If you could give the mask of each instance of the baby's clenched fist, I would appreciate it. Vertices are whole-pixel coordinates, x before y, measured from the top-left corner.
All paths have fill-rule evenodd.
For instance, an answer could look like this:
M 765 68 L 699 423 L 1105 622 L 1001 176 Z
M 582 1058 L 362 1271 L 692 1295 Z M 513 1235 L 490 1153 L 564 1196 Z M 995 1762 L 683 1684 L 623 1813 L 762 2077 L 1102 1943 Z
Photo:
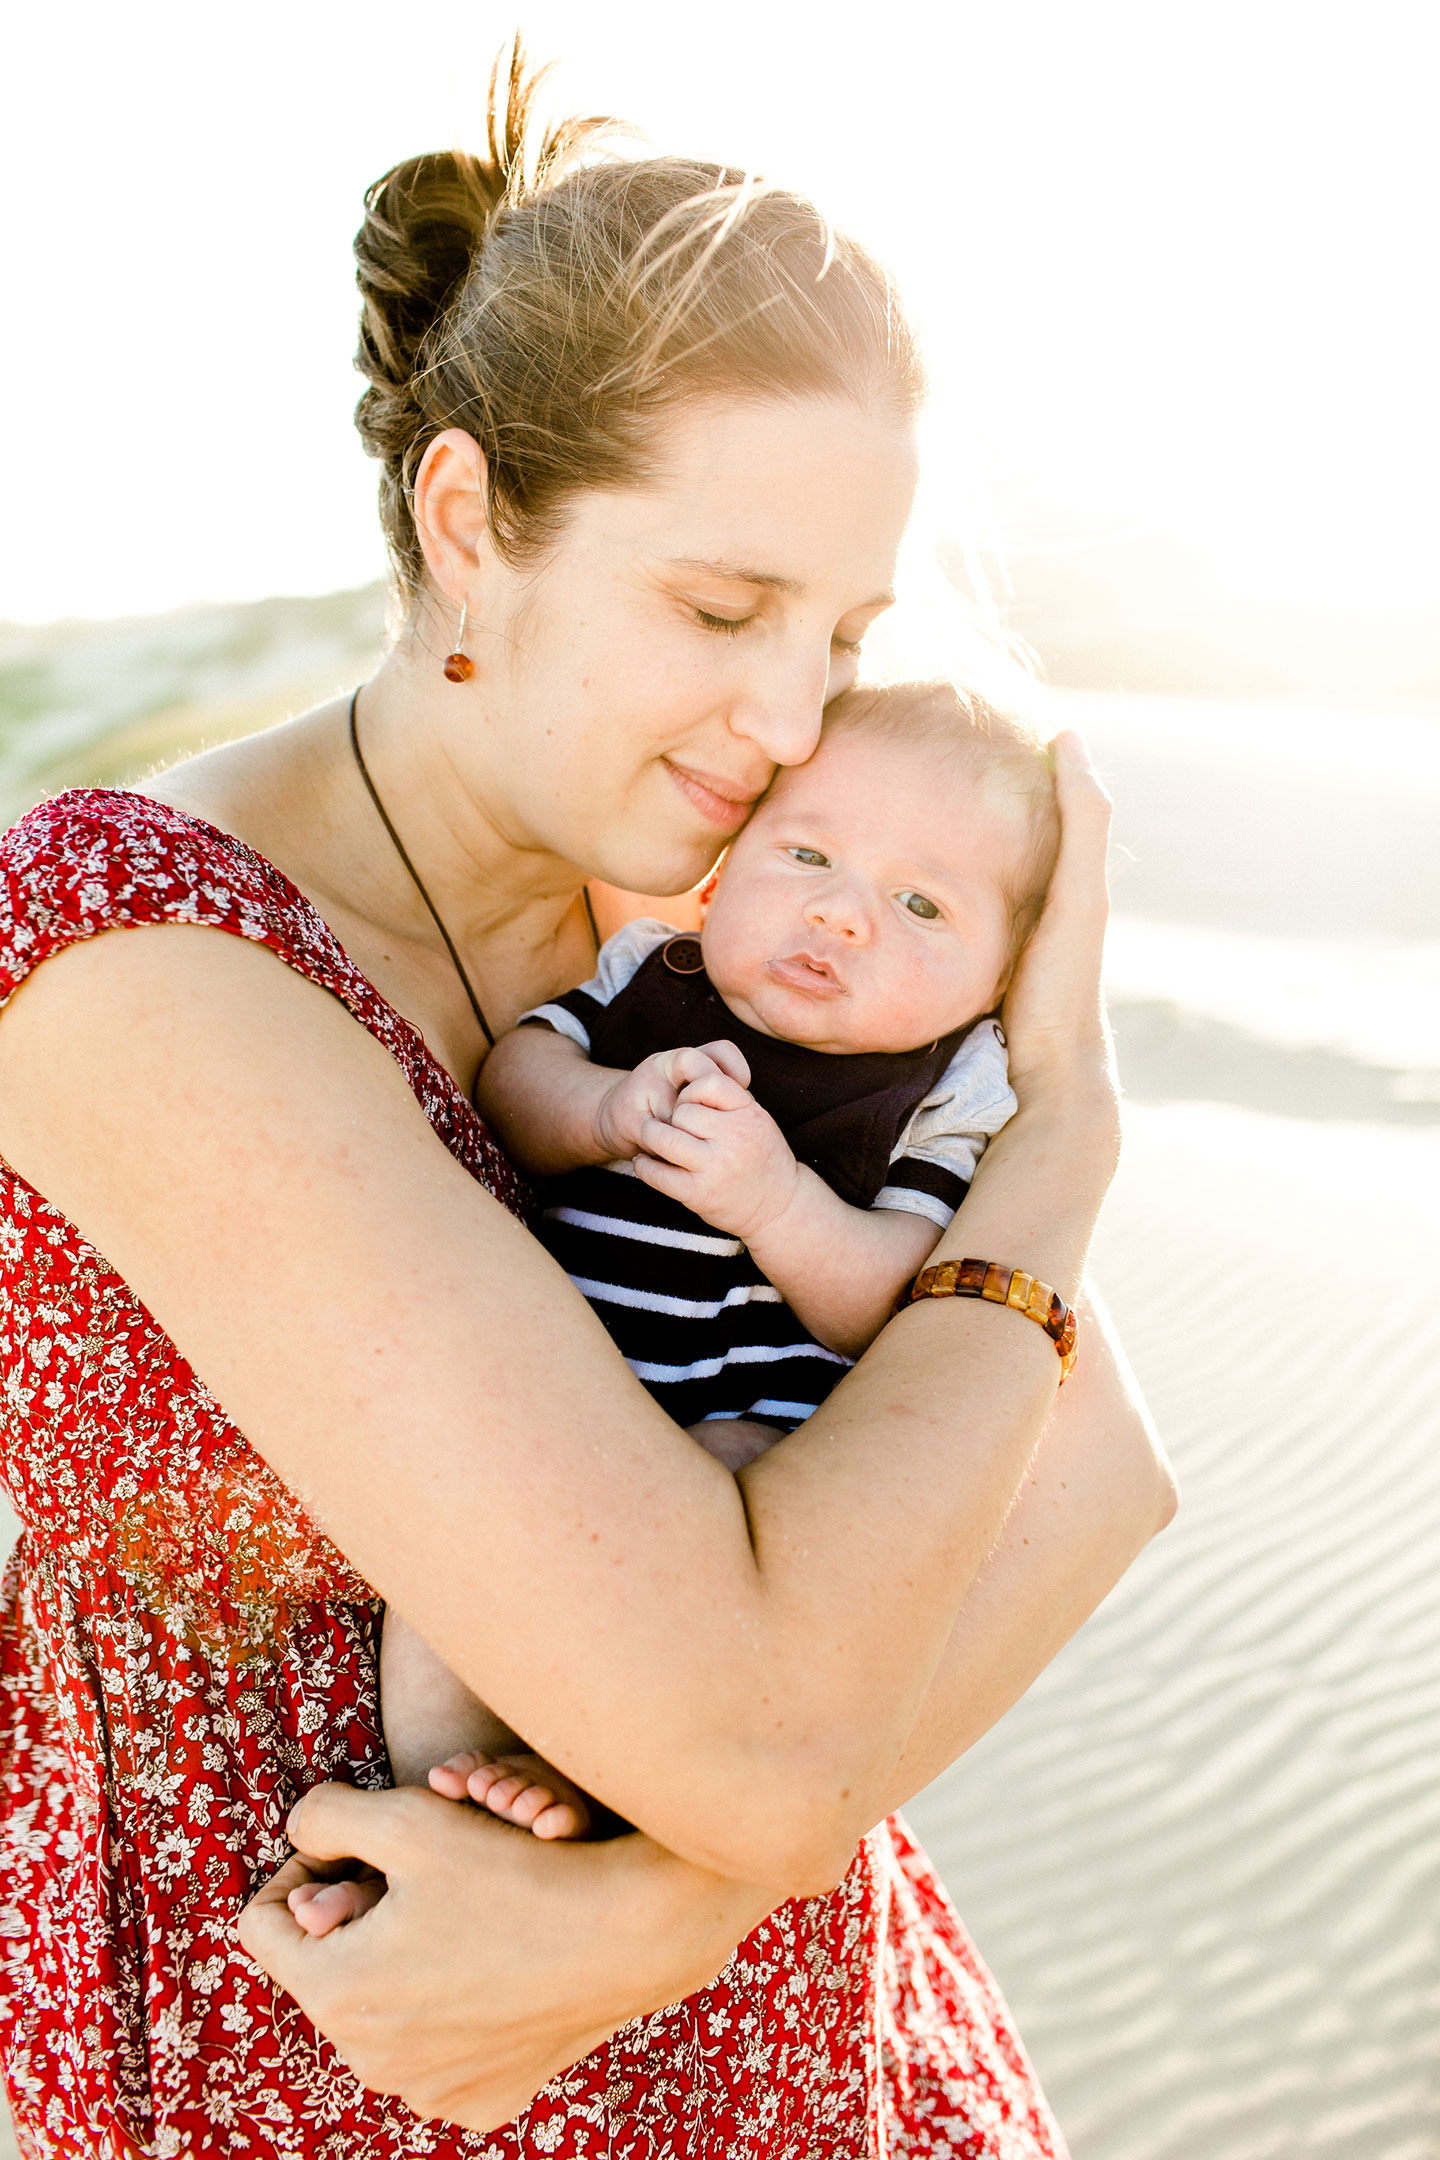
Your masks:
M 643 1181 L 674 1198 L 716 1228 L 748 1242 L 770 1227 L 794 1200 L 799 1173 L 795 1157 L 775 1119 L 729 1073 L 713 1072 L 686 1083 L 666 1120 L 651 1120 L 643 1128 L 634 1167 Z
M 631 1160 L 643 1149 L 642 1133 L 648 1125 L 668 1123 L 686 1088 L 721 1078 L 746 1090 L 750 1076 L 748 1064 L 734 1043 L 721 1040 L 699 1047 L 688 1047 L 654 1054 L 620 1077 L 602 1098 L 595 1114 L 595 1143 L 601 1160 Z

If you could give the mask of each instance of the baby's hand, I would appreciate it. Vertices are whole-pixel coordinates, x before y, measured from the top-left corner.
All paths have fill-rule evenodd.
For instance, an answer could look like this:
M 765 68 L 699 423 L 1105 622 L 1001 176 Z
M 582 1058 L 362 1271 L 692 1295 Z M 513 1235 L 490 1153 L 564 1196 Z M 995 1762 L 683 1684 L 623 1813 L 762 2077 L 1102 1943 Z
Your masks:
M 722 1039 L 699 1048 L 690 1047 L 653 1054 L 617 1081 L 603 1098 L 595 1116 L 596 1142 L 605 1160 L 630 1160 L 641 1150 L 641 1132 L 651 1121 L 668 1122 L 685 1087 L 718 1075 L 727 1076 L 743 1090 L 751 1078 L 748 1065 L 736 1046 Z
M 543 1839 L 579 1840 L 587 1835 L 592 1825 L 591 1809 L 585 1793 L 537 1755 L 519 1752 L 496 1757 L 467 1750 L 429 1771 L 429 1785 L 449 1800 L 472 1800 L 503 1819 Z
M 778 1125 L 741 1084 L 722 1071 L 697 1077 L 683 1088 L 667 1121 L 652 1119 L 641 1128 L 641 1153 L 635 1157 L 635 1171 L 643 1181 L 677 1200 L 714 1227 L 749 1242 L 770 1226 L 794 1200 L 799 1180 L 798 1164 Z

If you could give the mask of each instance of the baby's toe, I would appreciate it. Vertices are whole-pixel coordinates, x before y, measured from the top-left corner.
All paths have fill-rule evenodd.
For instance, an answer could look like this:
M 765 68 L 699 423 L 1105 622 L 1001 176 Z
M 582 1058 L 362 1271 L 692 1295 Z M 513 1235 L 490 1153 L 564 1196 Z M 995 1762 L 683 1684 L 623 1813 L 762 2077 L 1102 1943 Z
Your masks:
M 487 1804 L 492 1790 L 506 1775 L 502 1766 L 494 1762 L 482 1761 L 479 1767 L 472 1771 L 466 1779 L 466 1791 L 471 1800 L 482 1805 Z
M 466 1751 L 432 1767 L 427 1776 L 430 1788 L 445 1797 L 462 1801 L 467 1795 L 470 1778 L 477 1773 L 487 1759 L 478 1753 Z
M 523 1828 L 532 1829 L 539 1818 L 556 1804 L 556 1795 L 545 1785 L 537 1783 L 525 1783 L 506 1809 L 508 1819 Z
M 576 1808 L 567 1801 L 553 1801 L 538 1812 L 529 1826 L 534 1836 L 546 1840 L 576 1839 L 583 1835 L 585 1827 Z
M 518 1819 L 514 1812 L 514 1804 L 529 1785 L 529 1779 L 522 1774 L 509 1773 L 498 1776 L 485 1790 L 484 1803 L 488 1809 L 513 1821 Z M 474 1798 L 474 1783 L 472 1779 L 471 1790 Z

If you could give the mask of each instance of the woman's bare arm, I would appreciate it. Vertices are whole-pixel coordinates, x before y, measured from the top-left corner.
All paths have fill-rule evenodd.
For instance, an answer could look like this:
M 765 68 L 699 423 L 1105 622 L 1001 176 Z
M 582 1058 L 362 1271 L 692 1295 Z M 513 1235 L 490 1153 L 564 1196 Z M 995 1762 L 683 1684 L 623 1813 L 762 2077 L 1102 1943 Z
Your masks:
M 616 1357 L 601 1326 L 539 1246 L 449 1157 L 388 1054 L 331 997 L 262 950 L 219 932 L 169 926 L 108 935 L 59 955 L 24 986 L 0 1023 L 0 1150 L 112 1260 L 246 1433 L 360 1569 L 482 1699 L 575 1780 L 696 1864 L 793 1890 L 830 1880 L 883 1802 L 964 1598 L 998 1536 L 1054 1399 L 1057 1359 L 1042 1331 L 1005 1309 L 937 1304 L 902 1314 L 810 1426 L 733 1480 L 677 1433 Z M 1071 877 L 1026 956 L 1033 1018 L 1010 1031 L 1032 1047 L 1021 1111 L 987 1153 L 964 1211 L 966 1245 L 1021 1264 L 1073 1294 L 1113 1154 L 1112 1113 L 1094 997 L 1103 902 L 1103 798 L 1077 771 L 1067 821 Z
M 286 1891 L 308 1871 L 296 1860 L 257 1897 L 241 1920 L 245 1947 L 321 2026 L 367 2085 L 401 2094 L 417 2111 L 488 2129 L 508 2119 L 553 2075 L 627 2020 L 703 1986 L 776 1901 L 774 1892 L 698 1870 L 640 1837 L 575 1850 L 552 1870 L 536 1841 L 495 1839 L 474 1818 L 421 1795 L 371 1794 L 330 1786 L 309 1794 L 292 1815 L 292 1833 L 310 1855 L 336 1860 L 358 1855 L 389 1872 L 390 1893 L 365 1924 L 317 1944 L 302 1932 L 284 1905 Z M 1140 1398 L 1105 1332 L 1103 1311 L 1087 1302 L 1087 1357 L 1063 1392 L 1000 1541 L 965 1600 L 898 1772 L 889 1805 L 905 1801 L 1005 1712 L 1173 1509 L 1173 1487 Z
M 886 1804 L 900 1807 L 999 1722 L 1119 1581 L 1143 1547 L 1173 1519 L 1178 1494 L 1169 1462 L 1099 1294 L 1089 1283 L 1076 1305 L 1086 1351 L 1057 1400 L 997 1545 L 970 1587 L 896 1773 Z

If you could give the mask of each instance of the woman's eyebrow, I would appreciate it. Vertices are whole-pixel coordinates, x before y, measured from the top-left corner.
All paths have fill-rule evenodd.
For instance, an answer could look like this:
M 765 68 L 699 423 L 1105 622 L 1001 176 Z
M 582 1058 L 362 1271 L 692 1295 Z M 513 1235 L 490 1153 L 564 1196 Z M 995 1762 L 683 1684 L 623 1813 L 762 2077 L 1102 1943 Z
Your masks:
M 799 581 L 727 559 L 667 558 L 667 566 L 678 570 L 712 575 L 728 581 L 746 583 L 793 596 L 800 595 L 805 590 Z M 888 591 L 856 604 L 860 607 L 884 607 L 893 604 L 895 597 L 893 590 Z
M 667 558 L 667 566 L 676 569 L 713 575 L 730 581 L 747 583 L 793 595 L 799 594 L 803 589 L 798 581 L 727 560 L 692 558 Z

